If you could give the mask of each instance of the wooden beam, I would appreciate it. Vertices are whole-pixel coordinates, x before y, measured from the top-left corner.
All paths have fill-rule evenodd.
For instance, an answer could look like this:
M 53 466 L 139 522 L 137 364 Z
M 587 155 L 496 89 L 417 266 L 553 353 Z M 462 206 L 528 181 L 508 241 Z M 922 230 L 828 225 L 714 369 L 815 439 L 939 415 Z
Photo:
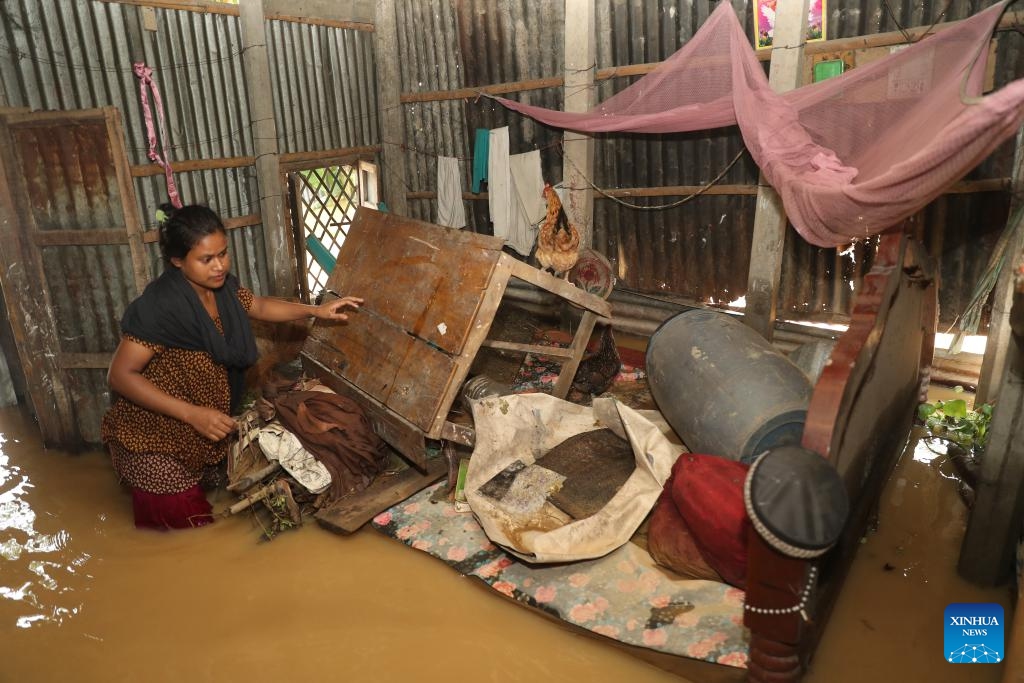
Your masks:
M 349 157 L 356 158 L 369 157 L 377 154 L 381 149 L 379 145 L 361 146 L 279 154 L 279 164 L 284 165 L 302 164 L 314 161 L 335 159 Z M 173 165 L 174 171 L 178 173 L 236 168 L 251 166 L 256 164 L 256 156 L 238 156 L 218 158 L 176 161 Z M 148 177 L 162 175 L 164 171 L 158 164 L 131 165 L 131 176 L 136 177 Z
M 244 167 L 253 165 L 257 162 L 255 156 L 240 156 L 234 157 L 192 160 L 173 161 L 173 169 L 175 173 L 179 173 Z M 154 164 L 131 165 L 131 176 L 136 177 L 146 177 L 163 175 L 164 171 L 162 167 L 154 163 Z
M 250 214 L 244 216 L 223 218 L 222 221 L 226 230 L 232 230 L 259 224 L 263 221 L 260 214 Z M 159 237 L 158 230 L 152 229 L 144 232 L 142 237 L 144 242 L 149 243 L 157 242 Z
M 376 515 L 438 481 L 447 474 L 448 468 L 445 458 L 437 457 L 426 461 L 426 472 L 421 472 L 410 466 L 394 474 L 382 474 L 377 476 L 367 489 L 344 497 L 329 506 L 316 511 L 314 517 L 323 528 L 339 534 L 347 535 L 355 532 Z
M 545 88 L 560 87 L 564 85 L 564 77 L 546 77 L 548 78 L 532 79 L 475 87 L 470 87 L 452 90 L 430 91 L 400 94 L 399 101 L 404 104 L 420 102 L 475 98 L 482 93 L 493 95 L 505 94 Z
M 770 341 L 773 333 L 787 222 L 781 199 L 778 194 L 761 174 L 755 212 L 744 322 Z M 801 86 L 803 54 L 810 0 L 780 0 L 777 6 L 773 40 L 774 46 L 787 48 L 773 52 L 770 68 L 769 82 L 774 92 L 782 93 Z
M 1024 441 L 1019 437 L 1024 431 L 1024 349 L 1019 341 L 1024 338 L 1024 281 L 1017 281 L 1013 297 L 1010 326 L 1013 332 L 1007 351 L 1008 360 L 1003 367 L 999 400 L 994 409 L 984 456 L 980 460 L 979 479 L 975 488 L 975 503 L 971 511 L 958 562 L 958 572 L 965 578 L 980 585 L 998 585 L 1010 578 L 1017 544 L 1020 538 L 1020 523 L 1024 499 Z M 1008 254 L 1009 271 L 1022 265 L 1021 252 Z
M 709 186 L 674 186 L 604 189 L 593 197 L 597 200 L 620 198 L 672 196 L 684 196 L 700 192 L 705 195 L 748 196 L 758 194 L 758 185 L 728 184 Z M 988 192 L 1008 192 L 1012 184 L 1009 178 L 992 178 L 957 182 L 945 190 L 943 194 L 968 194 Z M 405 193 L 408 200 L 425 200 L 436 199 L 437 193 L 432 191 L 413 191 Z M 467 201 L 481 200 L 486 202 L 489 193 L 479 193 L 463 192 L 463 199 Z
M 376 27 L 371 23 L 312 17 L 306 17 L 293 15 L 277 12 L 270 12 L 265 15 L 266 20 L 271 21 L 280 21 L 320 26 L 331 28 L 344 29 L 373 32 Z
M 128 235 L 124 229 L 112 229 L 78 230 L 73 229 L 55 230 L 40 230 L 31 232 L 31 239 L 38 246 L 89 246 L 119 244 L 129 244 Z
M 295 261 L 285 213 L 285 205 L 280 177 L 280 165 L 277 128 L 272 98 L 267 95 L 273 93 L 262 0 L 239 0 L 243 48 L 243 70 L 246 77 L 247 91 L 255 149 L 257 178 L 269 275 L 269 295 L 293 297 L 298 295 Z
M 399 57 L 396 0 L 381 0 L 376 3 L 375 24 L 377 28 L 375 39 L 379 107 L 381 112 L 382 139 L 397 143 L 387 145 L 382 152 L 382 174 L 381 182 L 385 201 L 392 212 L 401 215 L 408 215 L 408 207 L 405 195 L 407 178 L 405 151 L 402 146 L 405 142 L 404 113 L 400 105 L 401 89 L 401 70 L 399 66 Z
M 978 382 L 975 400 L 979 404 L 995 400 L 999 395 L 1011 342 L 1010 317 L 1014 296 L 1015 261 L 1024 248 L 1024 230 L 1020 230 L 1007 246 L 1006 256 L 993 291 L 993 299 L 987 343 Z M 1021 192 L 1024 188 L 1024 126 L 1017 133 L 1011 184 L 1009 215 L 1012 219 L 1021 207 Z
M 311 151 L 284 153 L 280 155 L 281 165 L 291 167 L 316 161 L 332 160 L 349 158 L 354 159 L 371 157 L 381 152 L 381 146 L 377 145 L 361 146 Z
M 405 93 L 400 96 L 400 103 L 410 103 L 475 98 L 482 92 L 491 95 L 506 94 L 546 88 L 562 87 L 565 80 L 561 77 L 547 77 L 450 90 Z M 804 47 L 804 56 L 841 51 L 849 51 L 905 44 L 908 40 L 901 31 L 883 33 L 810 43 Z M 613 78 L 643 76 L 657 68 L 662 62 L 653 62 L 597 69 L 594 80 L 601 81 Z M 919 27 L 906 29 L 906 34 L 917 40 L 924 33 L 933 34 L 957 25 L 957 21 L 939 23 L 932 27 Z M 998 26 L 1002 29 L 1024 25 L 1024 11 L 1004 15 Z M 770 61 L 774 48 L 756 49 L 756 58 L 761 61 Z
M 596 8 L 592 0 L 565 0 L 564 70 L 564 111 L 569 112 L 587 112 L 596 105 L 596 89 L 594 85 L 594 74 L 596 70 Z M 590 184 L 594 174 L 594 139 L 590 136 L 567 130 L 563 134 L 563 182 L 569 188 L 564 208 L 569 221 L 579 229 L 581 249 L 593 245 L 593 206 L 594 194 Z
M 98 0 L 110 4 L 121 4 L 172 10 L 177 10 L 204 13 L 220 14 L 234 16 L 239 16 L 240 11 L 238 6 L 210 0 Z

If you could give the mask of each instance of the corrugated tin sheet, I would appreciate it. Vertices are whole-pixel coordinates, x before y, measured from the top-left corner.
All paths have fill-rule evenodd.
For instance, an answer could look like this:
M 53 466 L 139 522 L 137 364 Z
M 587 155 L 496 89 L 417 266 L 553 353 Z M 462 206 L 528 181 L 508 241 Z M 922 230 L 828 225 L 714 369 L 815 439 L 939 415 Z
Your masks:
M 620 287 L 716 302 L 731 301 L 745 294 L 755 200 L 751 195 L 704 195 L 675 208 L 654 209 L 679 202 L 680 196 L 629 199 L 640 210 L 600 196 L 595 203 L 595 245 L 620 269 Z M 398 4 L 403 93 L 444 90 L 563 75 L 564 2 L 513 0 L 415 0 Z M 436 155 L 464 157 L 468 188 L 473 129 L 510 126 L 511 153 L 542 149 L 544 178 L 561 180 L 560 131 L 541 126 L 486 99 L 405 105 L 410 191 L 436 190 Z M 596 147 L 594 182 L 604 189 L 708 184 L 744 147 L 736 128 L 691 134 L 599 136 Z M 988 258 L 988 251 L 1005 222 L 1006 196 L 1002 193 L 943 196 L 925 212 L 928 239 L 942 261 L 942 320 L 951 321 L 961 310 Z M 602 0 L 596 4 L 597 69 L 661 61 L 683 46 L 705 21 L 715 3 L 683 0 Z M 870 265 L 875 242 L 858 244 L 844 253 L 810 246 L 791 230 L 786 241 L 779 305 L 779 316 L 824 319 L 841 318 L 849 313 L 850 294 Z M 828 1 L 829 38 L 854 37 L 964 18 L 994 3 L 954 0 L 948 4 L 876 0 L 860 3 Z M 995 81 L 1000 85 L 1023 74 L 1020 35 L 1001 32 Z M 1006 144 L 967 178 L 972 179 L 1006 177 L 1009 171 L 1013 143 Z M 759 172 L 747 154 L 718 183 L 756 186 Z M 562 109 L 561 87 L 513 93 L 511 98 Z M 471 226 L 479 232 L 489 232 L 486 201 L 467 202 Z M 637 79 L 631 76 L 597 83 L 597 101 L 608 98 Z M 434 200 L 411 201 L 410 211 L 424 220 L 437 218 Z M 753 23 L 751 2 L 732 2 L 749 34 Z
M 564 16 L 564 2 L 535 2 L 527 0 L 412 0 L 397 4 L 402 87 L 402 93 L 470 88 L 504 82 L 562 75 Z M 561 179 L 561 157 L 552 149 L 561 141 L 561 133 L 505 109 L 486 98 L 404 104 L 409 189 L 415 191 L 436 191 L 436 156 L 453 156 L 461 158 L 467 191 L 471 176 L 472 143 L 475 129 L 508 127 L 512 154 L 538 149 L 551 150 L 542 154 L 544 178 Z M 561 88 L 519 92 L 514 97 L 543 106 L 561 108 Z M 471 201 L 466 204 L 468 222 L 477 232 L 490 232 L 486 201 Z M 410 201 L 409 213 L 422 220 L 436 220 L 435 200 Z
M 253 145 L 240 53 L 241 38 L 237 16 L 157 9 L 158 32 L 139 29 L 139 7 L 82 0 L 3 0 L 0 6 L 0 89 L 11 106 L 70 110 L 111 104 L 123 110 L 131 162 L 145 163 L 146 146 L 130 57 L 140 51 L 154 68 L 165 97 L 172 159 L 252 155 Z M 509 125 L 513 153 L 541 149 L 545 179 L 561 179 L 560 131 L 539 125 L 484 98 L 402 105 L 407 128 L 405 140 L 378 140 L 372 33 L 271 20 L 267 25 L 281 150 L 289 152 L 380 143 L 406 145 L 409 190 L 436 190 L 436 156 L 462 157 L 468 186 L 473 130 Z M 397 4 L 403 92 L 443 90 L 563 75 L 564 3 L 556 0 L 411 0 Z M 634 210 L 608 199 L 596 200 L 595 243 L 622 269 L 621 286 L 714 301 L 733 300 L 744 292 L 753 209 L 750 195 L 708 195 L 668 210 Z M 743 148 L 734 128 L 699 134 L 656 136 L 607 136 L 598 140 L 594 182 L 603 188 L 624 188 L 706 184 Z M 598 68 L 661 61 L 683 45 L 709 16 L 713 3 L 682 0 L 602 0 L 596 4 Z M 951 319 L 963 305 L 1001 225 L 1006 199 L 1001 193 L 943 198 L 926 212 L 929 241 L 943 256 L 943 319 Z M 796 238 L 787 241 L 780 310 L 812 316 L 846 313 L 850 277 L 855 281 L 870 261 L 870 244 L 856 263 L 829 250 L 814 249 Z M 948 4 L 875 0 L 860 3 L 829 1 L 829 37 L 851 37 L 963 18 L 993 3 L 954 0 Z M 207 202 L 226 216 L 241 216 L 259 210 L 252 168 L 179 174 L 186 199 Z M 996 81 L 999 85 L 1023 73 L 1020 35 L 1000 33 Z M 164 191 L 160 177 L 136 180 L 140 206 L 148 223 Z M 1008 144 L 969 176 L 975 179 L 1007 176 L 1012 149 Z M 561 109 L 561 87 L 515 93 L 517 99 Z M 755 185 L 757 170 L 745 155 L 720 182 Z M 472 227 L 488 232 L 486 202 L 467 202 Z M 604 99 L 636 79 L 620 78 L 598 84 L 597 99 Z M 436 217 L 433 200 L 412 201 L 411 214 L 429 220 Z M 243 282 L 266 282 L 262 259 L 247 273 L 238 265 Z M 673 204 L 679 196 L 633 199 L 644 206 Z M 749 1 L 732 3 L 748 27 L 752 20 Z M 248 228 L 242 234 L 258 235 L 258 228 Z
M 281 21 L 269 21 L 267 25 L 268 46 L 270 51 L 273 92 L 280 94 L 274 100 L 281 152 L 308 151 L 378 144 L 379 134 L 373 42 L 373 32 L 343 29 Z
M 139 84 L 132 70 L 132 59 L 141 56 L 150 67 L 163 99 L 170 161 L 252 156 L 255 149 L 241 53 L 242 41 L 239 17 L 224 14 L 155 9 L 157 31 L 142 30 L 139 6 L 83 0 L 0 0 L 0 90 L 11 107 L 70 110 L 111 105 L 121 109 L 130 164 L 149 164 L 145 126 L 139 102 Z M 378 144 L 379 134 L 372 32 L 269 20 L 267 30 L 281 152 L 309 151 Z M 226 218 L 260 213 L 259 195 L 253 166 L 231 169 L 175 173 L 183 201 L 210 205 Z M 232 233 L 232 240 L 245 255 L 235 253 L 235 269 L 243 283 L 264 294 L 268 279 L 260 225 Z M 155 210 L 167 195 L 162 175 L 135 179 L 139 208 L 147 229 L 155 227 Z
M 88 109 L 111 105 L 122 111 L 127 152 L 131 165 L 149 164 L 146 132 L 139 101 L 139 85 L 132 69 L 133 58 L 151 66 L 163 99 L 170 161 L 252 156 L 255 150 L 242 58 L 242 41 L 239 17 L 224 14 L 155 9 L 157 31 L 142 30 L 140 6 L 82 0 L 0 0 L 0 105 L 51 110 Z M 379 134 L 372 32 L 275 21 L 267 22 L 281 152 L 306 151 L 378 144 Z M 52 281 L 53 318 L 66 350 L 73 352 L 110 352 L 118 341 L 117 322 L 135 292 L 126 245 L 43 248 L 42 261 L 47 273 L 64 273 Z M 175 173 L 183 201 L 207 204 L 225 218 L 258 214 L 260 207 L 254 167 Z M 234 273 L 259 295 L 268 291 L 269 279 L 262 225 L 253 225 L 228 231 Z M 83 438 L 98 442 L 98 424 L 108 402 L 104 370 L 79 369 L 66 373 Z M 155 210 L 168 196 L 162 175 L 135 178 L 136 195 L 145 228 L 155 228 Z M 68 229 L 106 228 L 117 221 L 102 216 L 103 204 L 90 220 L 78 224 L 62 221 L 53 227 Z M 163 270 L 156 243 L 147 247 L 152 276 Z M 86 206 L 77 197 L 59 206 Z

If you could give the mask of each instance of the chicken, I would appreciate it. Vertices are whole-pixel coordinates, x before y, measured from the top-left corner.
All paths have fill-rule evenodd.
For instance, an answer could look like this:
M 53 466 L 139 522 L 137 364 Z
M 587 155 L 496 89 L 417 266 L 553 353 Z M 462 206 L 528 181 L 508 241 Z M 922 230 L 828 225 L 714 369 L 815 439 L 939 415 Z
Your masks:
M 602 394 L 611 387 L 621 368 L 621 359 L 612 332 L 612 325 L 606 325 L 603 329 L 599 338 L 597 350 L 583 357 L 573 378 L 572 389 L 584 396 L 596 396 Z
M 543 192 L 547 205 L 547 213 L 539 227 L 536 251 L 536 258 L 541 268 L 545 270 L 550 269 L 556 276 L 560 274 L 567 280 L 569 270 L 578 262 L 580 238 L 577 228 L 570 224 L 557 194 L 551 186 L 546 183 Z

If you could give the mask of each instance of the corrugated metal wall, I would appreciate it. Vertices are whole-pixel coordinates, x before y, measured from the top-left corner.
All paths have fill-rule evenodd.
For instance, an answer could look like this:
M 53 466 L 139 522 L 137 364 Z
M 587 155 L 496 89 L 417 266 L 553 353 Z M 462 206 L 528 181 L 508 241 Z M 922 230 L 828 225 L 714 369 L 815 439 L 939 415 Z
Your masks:
M 278 134 L 281 153 L 375 145 L 379 140 L 373 37 L 371 32 L 270 20 L 266 27 L 272 66 L 272 80 Z
M 139 83 L 132 71 L 132 60 L 144 57 L 162 94 L 170 160 L 202 160 L 255 155 L 255 148 L 242 57 L 240 18 L 232 14 L 156 8 L 154 12 L 157 31 L 144 30 L 140 6 L 90 0 L 0 0 L 0 105 L 65 111 L 113 105 L 121 110 L 130 164 L 149 164 L 145 126 L 139 101 Z M 379 134 L 372 32 L 274 20 L 266 23 L 272 74 L 274 100 L 281 152 L 302 152 L 378 144 Z M 260 196 L 254 166 L 175 173 L 183 201 L 208 204 L 227 219 L 260 213 Z M 119 301 L 135 290 L 128 271 L 99 267 L 102 278 L 90 286 L 105 286 L 119 296 L 74 296 L 76 331 L 105 330 L 121 314 L 102 302 Z M 260 293 L 267 293 L 269 280 L 262 224 L 229 230 L 233 268 L 243 283 Z M 135 177 L 136 194 L 146 228 L 155 228 L 155 210 L 167 197 L 163 176 Z M 100 398 L 107 392 L 104 372 L 94 372 L 87 392 Z M 162 270 L 155 243 L 148 246 L 152 275 Z M 107 401 L 87 403 L 97 424 Z M 47 252 L 43 257 L 48 268 L 61 267 Z
M 242 40 L 239 17 L 227 14 L 155 9 L 157 31 L 143 30 L 138 6 L 83 0 L 0 0 L 0 90 L 9 106 L 36 109 L 80 109 L 111 105 L 122 111 L 130 163 L 148 164 L 145 126 L 139 102 L 139 84 L 132 71 L 133 55 L 143 55 L 163 96 L 170 159 L 198 160 L 254 155 L 254 145 L 245 78 L 242 67 Z M 372 32 L 282 21 L 267 21 L 275 108 L 281 153 L 378 144 L 379 136 Z M 225 218 L 259 213 L 260 207 L 254 167 L 176 173 L 183 200 L 211 205 Z M 236 271 L 244 283 L 265 294 L 268 277 L 260 224 L 232 231 Z M 162 175 L 135 179 L 141 213 L 150 228 L 155 225 L 154 211 L 167 197 Z
M 564 3 L 559 0 L 414 0 L 398 4 L 403 93 L 455 89 L 563 75 Z M 673 209 L 633 208 L 599 197 L 595 205 L 595 244 L 620 268 L 620 287 L 716 302 L 731 301 L 745 294 L 754 210 L 753 195 L 704 195 Z M 545 179 L 561 180 L 560 131 L 542 126 L 485 98 L 405 104 L 410 191 L 435 191 L 437 154 L 463 157 L 468 188 L 473 129 L 509 126 L 512 154 L 541 148 Z M 737 128 L 695 134 L 598 136 L 594 183 L 605 189 L 706 184 L 719 174 L 743 148 Z M 927 242 L 942 259 L 942 319 L 949 323 L 961 311 L 987 261 L 988 252 L 1005 223 L 1007 197 L 1002 193 L 942 196 L 925 212 Z M 597 69 L 661 61 L 680 48 L 701 26 L 715 4 L 706 0 L 600 0 L 597 4 Z M 790 229 L 786 243 L 779 305 L 780 317 L 840 319 L 848 313 L 851 291 L 870 264 L 875 242 L 858 244 L 841 256 L 836 250 L 811 247 Z M 944 3 L 874 0 L 861 3 L 828 0 L 829 38 L 854 37 L 964 18 L 994 3 L 952 0 L 943 14 Z M 1024 74 L 1019 34 L 999 33 L 997 85 Z M 1013 148 L 1010 142 L 970 175 L 970 179 L 1007 177 Z M 723 184 L 756 185 L 759 172 L 746 153 L 719 182 Z M 561 87 L 512 93 L 511 98 L 561 110 Z M 467 201 L 469 222 L 476 231 L 489 232 L 486 201 Z M 598 82 L 597 98 L 600 102 L 635 81 L 636 77 Z M 434 200 L 410 201 L 410 213 L 427 221 L 437 217 Z M 682 197 L 633 198 L 629 203 L 645 207 L 672 205 Z M 749 33 L 753 18 L 749 1 L 732 2 Z

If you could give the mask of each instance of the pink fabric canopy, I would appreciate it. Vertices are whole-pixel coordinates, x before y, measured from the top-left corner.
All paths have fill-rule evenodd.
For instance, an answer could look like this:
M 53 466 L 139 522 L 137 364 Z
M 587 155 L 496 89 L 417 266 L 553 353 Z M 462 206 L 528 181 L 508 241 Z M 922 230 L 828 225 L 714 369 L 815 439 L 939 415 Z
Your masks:
M 819 246 L 836 246 L 885 230 L 918 211 L 974 167 L 1017 130 L 1024 118 L 1024 78 L 1013 82 L 994 93 L 981 98 L 990 38 L 1005 4 L 1000 3 L 941 32 L 834 78 L 777 95 L 772 89 L 730 3 L 723 1 L 688 43 L 646 76 L 585 114 L 560 112 L 497 98 L 505 106 L 553 126 L 583 132 L 669 133 L 702 130 L 737 124 L 751 155 L 781 196 L 789 219 L 806 241 Z

